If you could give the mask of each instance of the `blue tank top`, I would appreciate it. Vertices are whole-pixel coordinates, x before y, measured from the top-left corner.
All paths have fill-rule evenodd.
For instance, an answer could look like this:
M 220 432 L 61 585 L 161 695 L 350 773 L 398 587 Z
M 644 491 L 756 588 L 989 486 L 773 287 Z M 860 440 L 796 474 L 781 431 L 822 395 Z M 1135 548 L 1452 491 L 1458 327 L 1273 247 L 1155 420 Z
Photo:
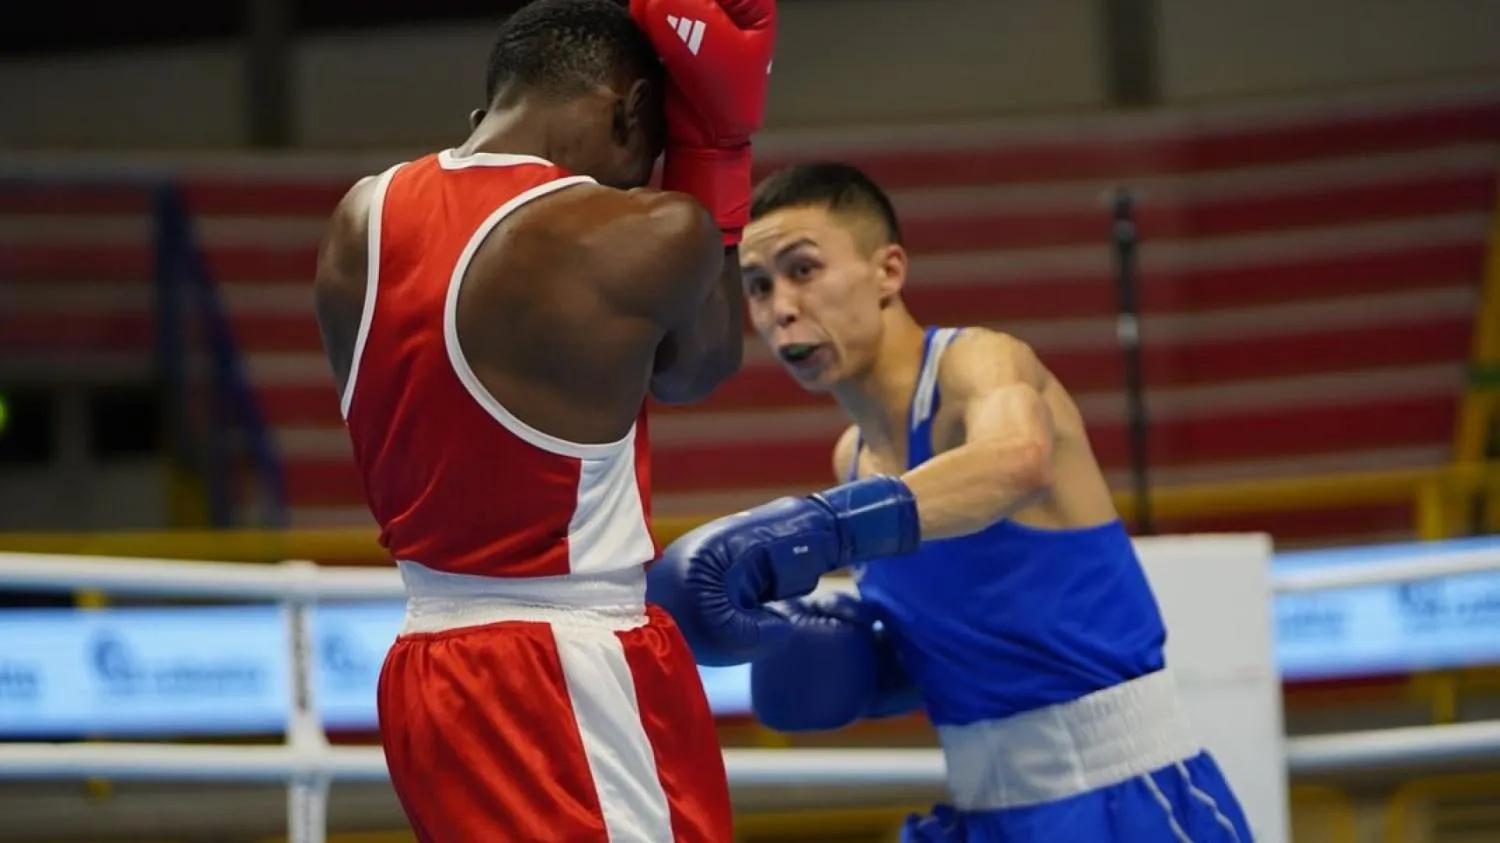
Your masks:
M 853 573 L 863 599 L 874 605 L 883 624 L 891 631 L 904 666 L 919 686 L 928 715 L 935 725 L 958 725 L 1004 717 L 1071 700 L 1163 668 L 1165 632 L 1159 609 L 1123 524 L 1116 520 L 1100 526 L 1073 530 L 1044 530 L 1004 521 L 967 536 L 925 542 L 915 554 L 877 560 L 858 566 Z M 913 468 L 933 457 L 932 421 L 940 404 L 937 374 L 942 353 L 958 330 L 927 329 L 922 369 L 910 408 L 908 462 Z

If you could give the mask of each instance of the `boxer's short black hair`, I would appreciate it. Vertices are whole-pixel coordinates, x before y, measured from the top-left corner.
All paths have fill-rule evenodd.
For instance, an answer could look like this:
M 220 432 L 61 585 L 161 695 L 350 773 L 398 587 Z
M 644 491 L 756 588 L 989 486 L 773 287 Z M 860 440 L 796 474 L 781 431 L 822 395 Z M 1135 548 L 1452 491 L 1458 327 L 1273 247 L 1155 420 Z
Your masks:
M 487 102 L 493 102 L 502 89 L 511 86 L 562 97 L 579 94 L 615 79 L 620 73 L 628 73 L 634 78 L 660 78 L 661 64 L 645 33 L 636 25 L 625 6 L 616 0 L 534 0 L 507 17 L 500 27 L 489 57 L 486 82 Z
M 790 166 L 767 177 L 756 186 L 752 199 L 751 218 L 756 219 L 780 209 L 811 205 L 825 207 L 833 212 L 850 213 L 867 217 L 879 225 L 888 243 L 901 244 L 900 226 L 895 209 L 888 195 L 866 174 L 854 166 L 836 162 L 818 162 Z

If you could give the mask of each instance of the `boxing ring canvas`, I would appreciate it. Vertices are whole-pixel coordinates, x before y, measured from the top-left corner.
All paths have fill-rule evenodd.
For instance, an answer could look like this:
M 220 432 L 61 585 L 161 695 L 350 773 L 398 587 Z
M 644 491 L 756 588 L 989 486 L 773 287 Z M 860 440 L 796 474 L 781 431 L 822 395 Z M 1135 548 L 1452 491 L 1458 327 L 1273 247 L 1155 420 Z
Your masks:
M 1271 569 L 1272 541 L 1266 534 L 1217 534 L 1139 538 L 1135 546 L 1163 612 L 1168 632 L 1167 661 L 1175 673 L 1181 698 L 1205 747 L 1215 755 L 1240 800 L 1258 843 L 1290 843 L 1287 770 L 1280 674 L 1275 660 Z

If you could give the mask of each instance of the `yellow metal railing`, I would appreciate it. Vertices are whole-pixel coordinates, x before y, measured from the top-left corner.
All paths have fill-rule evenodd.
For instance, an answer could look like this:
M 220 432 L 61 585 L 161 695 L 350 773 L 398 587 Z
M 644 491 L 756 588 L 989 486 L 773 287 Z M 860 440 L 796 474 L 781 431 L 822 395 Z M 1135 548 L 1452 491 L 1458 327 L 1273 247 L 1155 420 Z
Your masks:
M 1290 816 L 1292 827 L 1292 840 L 1296 843 L 1359 843 L 1359 829 L 1354 807 L 1347 793 L 1333 786 L 1307 784 L 1291 786 L 1289 797 Z
M 1426 843 L 1437 840 L 1434 827 L 1444 804 L 1468 803 L 1489 809 L 1484 817 L 1467 817 L 1465 825 L 1484 826 L 1473 830 L 1481 832 L 1488 828 L 1496 835 L 1481 839 L 1500 839 L 1500 775 L 1491 771 L 1412 780 L 1398 787 L 1386 804 L 1382 819 L 1382 839 L 1387 843 Z
M 842 843 L 853 841 L 891 841 L 909 813 L 923 813 L 930 809 L 925 804 L 902 807 L 872 807 L 778 811 L 738 811 L 735 818 L 735 842 L 740 843 L 769 843 L 773 841 L 835 841 Z M 1359 843 L 1358 826 L 1354 809 L 1348 796 L 1335 788 L 1318 785 L 1299 785 L 1291 789 L 1290 802 L 1293 825 L 1293 840 L 1299 843 Z M 410 831 L 335 832 L 328 836 L 330 843 L 410 843 L 415 839 Z M 285 843 L 285 836 L 265 838 L 261 843 Z
M 1331 785 L 1294 785 L 1289 793 L 1294 843 L 1358 843 L 1365 840 L 1387 843 L 1423 843 L 1436 840 L 1433 808 L 1444 803 L 1474 803 L 1491 806 L 1500 805 L 1500 773 L 1481 773 L 1410 780 L 1398 786 L 1385 803 L 1362 801 L 1380 821 L 1367 824 L 1363 833 L 1354 801 L 1345 791 Z M 750 810 L 736 813 L 735 838 L 742 843 L 782 840 L 889 840 L 909 812 L 926 810 L 925 805 L 767 812 Z M 409 843 L 415 839 L 408 830 L 334 832 L 329 835 L 330 843 Z M 266 838 L 262 843 L 285 843 L 285 837 Z
M 1412 507 L 1415 532 L 1421 539 L 1434 540 L 1461 535 L 1468 527 L 1466 516 L 1477 495 L 1500 497 L 1500 463 L 1461 463 L 1448 466 L 1160 488 L 1151 493 L 1155 516 L 1166 519 L 1331 509 L 1351 506 L 1407 503 Z M 192 530 L 109 533 L 0 533 L 0 551 L 263 562 L 299 559 L 370 564 L 386 561 L 372 528 L 273 530 Z M 654 523 L 659 539 L 668 543 L 702 522 L 702 518 L 661 518 Z M 1132 518 L 1135 508 L 1132 495 L 1121 492 L 1115 499 L 1123 517 Z

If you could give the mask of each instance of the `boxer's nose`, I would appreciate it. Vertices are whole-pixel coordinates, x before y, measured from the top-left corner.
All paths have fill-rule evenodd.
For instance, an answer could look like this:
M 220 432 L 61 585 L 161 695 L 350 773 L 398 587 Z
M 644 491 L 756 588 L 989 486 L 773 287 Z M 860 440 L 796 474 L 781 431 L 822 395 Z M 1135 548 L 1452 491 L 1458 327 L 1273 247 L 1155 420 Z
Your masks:
M 773 318 L 777 327 L 782 328 L 786 327 L 797 321 L 800 315 L 800 295 L 792 284 L 778 282 L 773 286 L 771 303 Z

